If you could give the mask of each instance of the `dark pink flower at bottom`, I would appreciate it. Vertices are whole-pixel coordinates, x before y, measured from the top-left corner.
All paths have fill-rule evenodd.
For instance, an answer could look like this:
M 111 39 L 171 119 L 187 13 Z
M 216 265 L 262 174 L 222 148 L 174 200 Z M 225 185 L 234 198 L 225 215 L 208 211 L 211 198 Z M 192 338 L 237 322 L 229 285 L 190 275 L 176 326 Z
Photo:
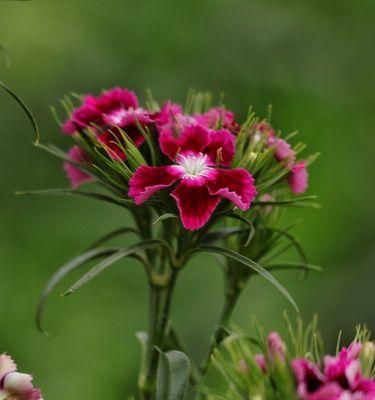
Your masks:
M 84 183 L 88 182 L 93 181 L 93 177 L 81 170 L 76 166 L 72 162 L 66 161 L 63 166 L 70 181 L 72 189 L 75 189 Z M 83 164 L 87 163 L 87 156 L 84 150 L 78 146 L 74 146 L 68 151 L 68 155 L 71 160 L 79 164 Z
M 229 131 L 210 131 L 198 124 L 185 128 L 177 139 L 168 131 L 163 132 L 159 138 L 162 151 L 173 161 L 173 165 L 157 167 L 142 166 L 138 168 L 130 181 L 129 196 L 134 198 L 137 205 L 141 204 L 159 190 L 170 186 L 175 183 L 179 182 L 171 194 L 176 201 L 184 228 L 191 230 L 200 229 L 208 221 L 221 199 L 227 199 L 243 210 L 248 209 L 256 194 L 253 178 L 248 171 L 239 168 L 231 169 L 217 168 L 221 165 L 227 166 L 231 163 L 234 153 L 234 137 Z
M 17 372 L 17 367 L 11 357 L 5 354 L 0 354 L 0 400 L 42 400 L 40 390 L 33 387 L 32 381 L 33 379 L 31 375 Z
M 292 166 L 288 178 L 288 184 L 291 190 L 295 194 L 300 194 L 306 191 L 308 184 L 308 174 L 306 166 L 305 161 L 300 161 Z

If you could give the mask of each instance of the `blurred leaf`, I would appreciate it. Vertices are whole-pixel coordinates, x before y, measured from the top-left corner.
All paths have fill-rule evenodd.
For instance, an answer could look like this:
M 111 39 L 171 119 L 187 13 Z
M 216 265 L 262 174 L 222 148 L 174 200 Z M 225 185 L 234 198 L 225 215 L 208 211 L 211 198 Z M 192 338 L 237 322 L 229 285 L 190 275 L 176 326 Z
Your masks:
M 207 234 L 206 234 L 201 242 L 203 244 L 208 244 L 213 243 L 219 240 L 225 239 L 235 234 L 236 234 L 249 230 L 249 228 L 227 227 L 228 228 L 224 228 L 212 231 Z
M 276 201 L 255 201 L 251 204 L 253 205 L 262 206 L 273 206 L 288 205 L 303 202 L 312 200 L 317 199 L 317 196 L 313 195 L 311 196 L 307 196 L 297 197 L 289 199 L 280 200 Z
M 40 135 L 38 127 L 35 119 L 30 109 L 22 99 L 10 88 L 1 81 L 0 80 L 0 85 L 7 93 L 13 97 L 23 110 L 31 123 L 35 134 L 34 145 L 38 145 L 40 139 Z
M 153 223 L 154 225 L 162 221 L 169 219 L 178 219 L 180 218 L 176 215 L 171 213 L 165 213 L 158 217 Z
M 9 67 L 11 64 L 11 60 L 8 52 L 1 44 L 0 47 L 0 53 L 2 53 L 4 57 L 6 65 L 6 67 Z
M 84 275 L 67 290 L 64 294 L 64 296 L 71 294 L 100 274 L 106 269 L 116 262 L 125 257 L 146 249 L 147 249 L 163 245 L 164 241 L 157 239 L 150 239 L 139 242 L 124 249 L 119 250 L 105 259 L 94 267 L 88 272 Z
M 42 326 L 42 320 L 45 303 L 49 295 L 60 281 L 66 277 L 69 273 L 82 266 L 88 262 L 99 257 L 107 256 L 117 252 L 119 248 L 97 248 L 86 252 L 78 256 L 71 260 L 56 271 L 49 280 L 45 286 L 43 290 L 37 307 L 36 318 L 36 324 L 39 330 L 44 333 Z
M 87 197 L 117 205 L 127 208 L 129 204 L 131 205 L 135 204 L 131 200 L 123 199 L 119 197 L 115 198 L 104 194 L 88 191 L 75 190 L 67 189 L 46 189 L 48 190 L 28 191 L 20 191 L 14 192 L 18 195 L 33 196 L 31 195 L 48 196 L 80 196 Z
M 160 352 L 159 362 L 157 374 L 157 381 L 156 400 L 183 400 L 186 395 L 189 383 L 190 369 L 190 360 L 183 352 L 174 350 L 166 353 Z
M 298 312 L 298 307 L 294 300 L 286 289 L 265 269 L 254 261 L 232 250 L 224 248 L 212 246 L 199 246 L 197 251 L 204 251 L 216 254 L 219 254 L 232 259 L 250 268 L 259 274 L 274 285 L 288 300 Z
M 90 247 L 91 250 L 91 248 L 95 248 L 107 241 L 112 239 L 122 234 L 129 233 L 133 233 L 137 235 L 139 235 L 139 231 L 135 228 L 129 227 L 122 227 L 117 229 L 116 229 L 103 236 L 94 242 Z
M 294 262 L 279 262 L 281 263 L 276 263 L 265 265 L 265 269 L 269 271 L 274 270 L 301 270 L 314 271 L 319 272 L 323 269 L 319 266 L 314 265 L 310 264 Z

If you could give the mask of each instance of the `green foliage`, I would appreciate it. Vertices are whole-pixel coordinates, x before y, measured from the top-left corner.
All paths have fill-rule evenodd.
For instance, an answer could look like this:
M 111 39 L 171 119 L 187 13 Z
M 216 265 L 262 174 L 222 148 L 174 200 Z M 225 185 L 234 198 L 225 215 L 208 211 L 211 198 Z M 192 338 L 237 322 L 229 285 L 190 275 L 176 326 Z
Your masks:
M 190 370 L 190 362 L 188 357 L 183 353 L 179 351 L 170 351 L 166 353 L 160 353 L 156 384 L 157 385 L 156 394 L 156 400 L 184 400 L 186 396 L 189 384 Z

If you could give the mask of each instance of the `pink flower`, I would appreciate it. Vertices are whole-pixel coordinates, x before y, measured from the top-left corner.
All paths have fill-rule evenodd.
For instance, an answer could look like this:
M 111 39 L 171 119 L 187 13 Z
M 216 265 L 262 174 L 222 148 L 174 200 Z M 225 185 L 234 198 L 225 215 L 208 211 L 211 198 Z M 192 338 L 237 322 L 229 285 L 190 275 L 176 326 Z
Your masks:
M 41 393 L 39 389 L 35 389 L 32 384 L 32 375 L 17 372 L 17 367 L 11 357 L 3 353 L 0 357 L 0 400 L 41 400 Z
M 296 156 L 295 152 L 287 141 L 276 136 L 273 127 L 269 123 L 265 122 L 261 122 L 256 126 L 255 135 L 254 134 L 255 141 L 261 141 L 262 137 L 266 137 L 266 145 L 271 148 L 274 148 L 274 156 L 276 160 L 283 163 L 286 167 L 290 168 L 295 162 Z
M 159 141 L 162 152 L 173 161 L 172 165 L 155 167 L 143 166 L 138 168 L 130 181 L 129 196 L 133 197 L 139 206 L 159 190 L 170 186 L 179 181 L 171 195 L 176 201 L 184 227 L 190 230 L 200 229 L 208 221 L 221 199 L 229 200 L 242 210 L 247 210 L 256 194 L 253 177 L 245 170 L 240 168 L 230 169 L 218 168 L 230 166 L 235 153 L 235 137 L 227 130 L 212 131 L 200 125 L 194 125 L 184 128 L 180 136 L 176 137 L 170 129 L 163 130 L 160 134 Z
M 158 113 L 154 117 L 155 123 L 159 133 L 166 131 L 173 132 L 176 136 L 180 135 L 181 131 L 188 126 L 196 124 L 196 119 L 189 115 L 184 114 L 181 105 L 167 101 L 163 105 Z
M 264 355 L 262 354 L 257 354 L 254 356 L 254 360 L 264 374 L 265 373 L 267 372 L 266 362 L 266 359 Z
M 267 342 L 268 346 L 268 350 L 269 356 L 271 360 L 272 361 L 277 359 L 281 361 L 285 361 L 285 356 L 286 346 L 277 332 L 271 332 L 268 336 Z
M 226 129 L 232 132 L 238 132 L 239 128 L 238 124 L 235 120 L 234 114 L 230 111 L 222 107 L 217 107 L 215 108 L 210 108 L 207 112 L 203 114 L 199 114 L 195 115 L 195 118 L 198 123 L 203 125 L 210 129 Z
M 282 162 L 288 167 L 291 167 L 295 161 L 296 155 L 290 144 L 284 140 L 280 138 L 274 137 L 270 137 L 267 141 L 267 145 L 274 148 L 276 150 L 275 151 L 274 155 L 277 161 Z
M 306 191 L 308 184 L 308 174 L 306 166 L 305 161 L 300 161 L 293 165 L 289 174 L 288 179 L 288 184 L 291 190 L 295 194 L 300 194 Z
M 361 344 L 357 343 L 353 343 L 349 348 L 343 348 L 337 356 L 325 356 L 324 361 L 324 373 L 314 364 L 304 359 L 293 360 L 292 365 L 297 382 L 299 395 L 302 400 L 375 400 L 375 381 L 362 376 L 359 356 L 361 349 Z
M 87 95 L 83 98 L 83 102 L 81 106 L 73 110 L 71 117 L 63 124 L 63 131 L 67 134 L 73 134 L 80 129 L 84 129 L 91 126 L 104 126 L 107 122 L 104 118 L 117 113 L 121 110 L 136 109 L 139 107 L 137 98 L 135 94 L 128 90 L 117 87 L 110 90 L 106 91 L 98 97 Z
M 81 170 L 72 163 L 68 161 L 65 161 L 63 166 L 70 181 L 72 189 L 75 189 L 84 183 L 92 181 L 93 177 L 86 173 Z M 79 164 L 87 163 L 87 156 L 83 149 L 78 146 L 73 146 L 68 152 L 69 158 Z
M 297 391 L 301 400 L 339 400 L 343 391 L 338 383 L 333 382 L 329 382 L 316 365 L 305 359 L 300 359 L 296 359 L 292 361 L 292 366 L 297 382 Z

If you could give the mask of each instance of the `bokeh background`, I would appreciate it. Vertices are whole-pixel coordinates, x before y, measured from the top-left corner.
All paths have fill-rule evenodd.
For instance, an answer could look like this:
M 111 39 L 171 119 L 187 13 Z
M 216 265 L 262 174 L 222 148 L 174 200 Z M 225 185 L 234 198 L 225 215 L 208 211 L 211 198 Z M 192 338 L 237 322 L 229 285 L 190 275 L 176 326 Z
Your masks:
M 322 156 L 311 169 L 310 193 L 319 195 L 323 207 L 321 211 L 298 209 L 289 217 L 304 220 L 296 231 L 313 263 L 324 266 L 324 271 L 301 281 L 296 273 L 280 273 L 278 277 L 294 295 L 306 319 L 316 312 L 320 314 L 320 326 L 330 349 L 340 328 L 349 339 L 357 322 L 365 322 L 375 331 L 374 287 L 375 173 L 374 109 L 375 75 L 374 67 L 375 3 L 371 0 L 346 1 L 262 0 L 95 0 L 36 0 L 28 2 L 0 1 L 0 41 L 11 53 L 12 67 L 0 62 L 0 77 L 23 97 L 33 110 L 40 125 L 43 140 L 67 147 L 68 141 L 59 131 L 49 111 L 49 105 L 58 105 L 59 96 L 71 92 L 94 92 L 116 85 L 124 85 L 142 94 L 148 86 L 160 100 L 169 97 L 182 102 L 189 87 L 226 93 L 226 104 L 242 117 L 251 103 L 259 113 L 265 114 L 268 102 L 274 105 L 273 124 L 284 131 L 299 130 L 311 152 L 322 151 Z M 21 198 L 14 195 L 14 190 L 68 187 L 59 161 L 31 146 L 32 132 L 26 119 L 14 101 L 0 91 L 0 177 L 1 181 L 0 256 L 0 352 L 5 350 L 14 355 L 23 370 L 33 372 L 47 399 L 123 399 L 135 390 L 140 349 L 133 333 L 146 327 L 147 289 L 141 268 L 130 261 L 114 267 L 70 298 L 53 296 L 47 307 L 46 327 L 51 336 L 42 336 L 35 328 L 34 314 L 37 297 L 45 281 L 57 267 L 81 251 L 100 235 L 127 222 L 128 216 L 112 206 L 75 198 Z M 203 256 L 186 269 L 178 286 L 173 316 L 196 357 L 202 356 L 221 305 L 221 273 L 212 260 Z M 256 314 L 267 329 L 283 329 L 281 313 L 285 308 L 293 315 L 293 310 L 272 286 L 257 278 L 250 284 L 235 313 L 234 321 L 244 327 L 249 325 L 249 314 Z M 69 279 L 59 290 L 68 287 Z

